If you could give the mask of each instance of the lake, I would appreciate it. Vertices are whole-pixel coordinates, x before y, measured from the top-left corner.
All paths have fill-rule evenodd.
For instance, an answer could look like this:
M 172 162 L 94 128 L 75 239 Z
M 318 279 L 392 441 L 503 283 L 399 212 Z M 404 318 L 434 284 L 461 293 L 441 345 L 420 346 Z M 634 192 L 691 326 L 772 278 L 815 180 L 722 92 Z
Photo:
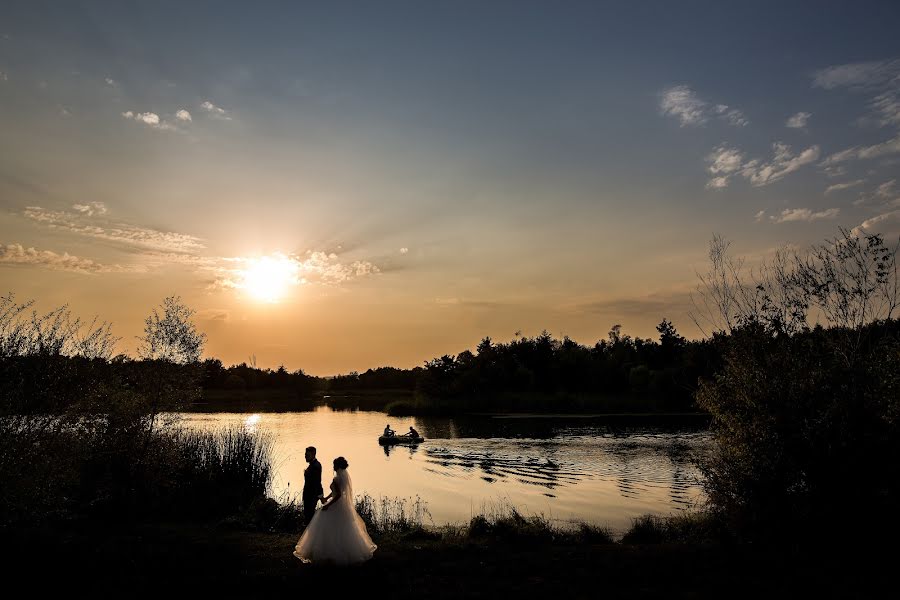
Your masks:
M 265 431 L 274 436 L 276 472 L 272 496 L 299 495 L 303 485 L 304 449 L 310 445 L 317 446 L 326 491 L 332 474 L 331 461 L 339 455 L 347 459 L 356 494 L 425 500 L 433 524 L 462 523 L 481 511 L 509 504 L 527 514 L 543 514 L 561 525 L 576 519 L 624 531 L 635 517 L 648 513 L 669 514 L 694 507 L 703 500 L 699 473 L 691 459 L 711 446 L 711 438 L 705 429 L 615 425 L 598 418 L 570 416 L 541 416 L 389 417 L 379 412 L 333 410 L 323 405 L 311 411 L 279 413 L 182 413 L 181 426 L 199 429 L 239 426 L 255 431 Z M 376 440 L 388 422 L 400 434 L 413 425 L 427 440 L 418 446 L 380 447 Z

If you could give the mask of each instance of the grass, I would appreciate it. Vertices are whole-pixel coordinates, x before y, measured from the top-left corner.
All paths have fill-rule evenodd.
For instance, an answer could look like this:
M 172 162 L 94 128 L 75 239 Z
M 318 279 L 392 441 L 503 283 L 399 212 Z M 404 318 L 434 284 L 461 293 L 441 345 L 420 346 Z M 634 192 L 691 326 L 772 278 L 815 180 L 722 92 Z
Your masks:
M 523 542 L 566 543 L 574 541 L 585 541 L 595 544 L 607 544 L 613 542 L 613 534 L 609 529 L 581 522 L 569 523 L 569 527 L 559 527 L 543 514 L 525 515 L 509 504 L 502 503 L 489 507 L 483 507 L 481 512 L 471 518 L 465 531 L 466 538 L 476 540 L 491 539 L 512 542 Z
M 631 527 L 623 536 L 621 542 L 625 544 L 656 544 L 669 543 L 684 544 L 714 542 L 724 541 L 729 538 L 723 523 L 712 514 L 698 511 L 666 516 L 644 515 L 633 520 Z
M 437 539 L 441 537 L 440 531 L 435 529 L 426 502 L 419 497 L 411 498 L 395 498 L 381 496 L 377 499 L 366 493 L 356 498 L 355 506 L 370 533 L 377 536 L 397 536 L 407 538 L 418 537 L 422 538 Z
M 892 582 L 891 553 L 870 552 L 873 561 L 847 561 L 847 554 L 857 554 L 858 548 L 829 548 L 815 555 L 744 545 L 668 544 L 628 545 L 560 538 L 550 543 L 457 535 L 431 539 L 411 539 L 398 536 L 372 536 L 379 547 L 372 560 L 360 566 L 342 569 L 302 564 L 291 555 L 299 533 L 248 530 L 220 524 L 161 523 L 74 527 L 0 533 L 0 556 L 6 569 L 8 586 L 27 582 L 45 592 L 59 587 L 68 594 L 89 591 L 101 597 L 128 595 L 132 597 L 206 597 L 213 596 L 258 598 L 332 591 L 378 595 L 387 593 L 434 598 L 526 598 L 564 593 L 568 598 L 620 597 L 651 598 L 794 597 L 868 597 Z
M 235 428 L 211 432 L 200 432 L 151 426 L 146 418 L 115 426 L 105 419 L 21 418 L 9 417 L 0 420 L 0 526 L 74 519 L 140 520 L 150 518 L 215 519 L 244 510 L 269 492 L 272 474 L 271 437 Z

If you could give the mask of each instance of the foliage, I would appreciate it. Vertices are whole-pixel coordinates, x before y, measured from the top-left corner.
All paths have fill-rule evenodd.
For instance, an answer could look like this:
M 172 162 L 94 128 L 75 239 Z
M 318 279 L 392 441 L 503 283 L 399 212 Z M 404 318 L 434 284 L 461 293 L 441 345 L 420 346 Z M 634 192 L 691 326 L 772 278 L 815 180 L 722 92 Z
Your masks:
M 712 338 L 724 364 L 717 376 L 702 383 L 697 395 L 698 405 L 712 414 L 717 449 L 702 466 L 707 491 L 712 507 L 743 535 L 760 536 L 814 530 L 816 524 L 852 515 L 860 519 L 893 512 L 900 472 L 895 461 L 886 458 L 900 455 L 900 325 L 893 317 L 897 297 L 896 249 L 887 249 L 879 236 L 859 237 L 843 230 L 840 237 L 803 254 L 782 255 L 751 277 L 726 255 L 727 245 L 717 238 L 712 242 L 710 275 L 701 279 L 701 303 L 720 329 Z M 813 318 L 826 320 L 828 329 L 812 322 Z
M 426 525 L 426 520 L 431 521 L 431 516 L 426 502 L 417 496 L 413 499 L 381 496 L 377 500 L 366 493 L 357 497 L 355 503 L 356 510 L 365 523 L 370 534 L 408 534 L 416 532 L 424 532 Z
M 239 512 L 265 496 L 270 484 L 272 472 L 271 439 L 241 430 L 227 430 L 216 432 L 185 432 L 174 429 L 157 430 L 147 436 L 146 430 L 132 431 L 111 428 L 101 419 L 74 424 L 51 417 L 6 417 L 0 424 L 0 526 L 85 517 L 111 520 L 156 518 L 208 520 Z
M 689 512 L 670 516 L 646 515 L 633 519 L 632 525 L 622 538 L 621 543 L 628 544 L 695 543 L 716 542 L 728 539 L 729 535 L 722 521 L 714 513 L 696 512 Z
M 206 335 L 199 332 L 191 321 L 194 311 L 182 303 L 179 297 L 171 296 L 164 299 L 161 314 L 159 309 L 155 309 L 145 320 L 144 336 L 138 338 L 140 342 L 138 353 L 140 359 L 186 364 L 199 362 Z

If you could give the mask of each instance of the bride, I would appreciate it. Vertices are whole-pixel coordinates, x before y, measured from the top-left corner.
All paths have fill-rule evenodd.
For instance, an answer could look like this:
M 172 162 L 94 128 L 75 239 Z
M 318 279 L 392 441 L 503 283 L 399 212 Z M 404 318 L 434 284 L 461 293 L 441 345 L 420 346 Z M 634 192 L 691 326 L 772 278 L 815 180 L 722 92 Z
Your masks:
M 293 554 L 305 563 L 329 563 L 341 565 L 359 563 L 369 560 L 377 547 L 369 536 L 363 521 L 355 509 L 351 481 L 347 471 L 348 463 L 344 457 L 337 457 L 333 463 L 335 475 L 330 487 L 331 493 L 323 499 L 323 505 L 315 513 L 311 521 L 297 543 Z

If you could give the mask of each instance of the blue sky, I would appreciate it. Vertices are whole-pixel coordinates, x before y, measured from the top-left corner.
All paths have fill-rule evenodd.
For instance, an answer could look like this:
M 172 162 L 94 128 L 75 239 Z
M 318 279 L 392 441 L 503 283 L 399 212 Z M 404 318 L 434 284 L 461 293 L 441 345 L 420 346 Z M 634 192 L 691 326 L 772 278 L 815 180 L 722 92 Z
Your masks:
M 0 276 L 17 295 L 111 316 L 128 340 L 149 308 L 167 293 L 180 293 L 206 318 L 211 352 L 238 361 L 252 350 L 266 363 L 284 362 L 323 373 L 390 363 L 408 366 L 435 355 L 472 347 L 483 334 L 506 340 L 516 330 L 553 332 L 591 343 L 616 322 L 633 334 L 648 335 L 664 315 L 692 335 L 686 298 L 703 267 L 706 244 L 714 231 L 734 240 L 736 250 L 759 261 L 781 245 L 815 243 L 845 227 L 896 236 L 900 229 L 900 9 L 897 2 L 585 2 L 77 3 L 5 2 L 0 11 Z M 283 255 L 293 278 L 278 302 L 251 302 L 241 275 L 249 259 Z M 112 290 L 124 297 L 111 305 Z

